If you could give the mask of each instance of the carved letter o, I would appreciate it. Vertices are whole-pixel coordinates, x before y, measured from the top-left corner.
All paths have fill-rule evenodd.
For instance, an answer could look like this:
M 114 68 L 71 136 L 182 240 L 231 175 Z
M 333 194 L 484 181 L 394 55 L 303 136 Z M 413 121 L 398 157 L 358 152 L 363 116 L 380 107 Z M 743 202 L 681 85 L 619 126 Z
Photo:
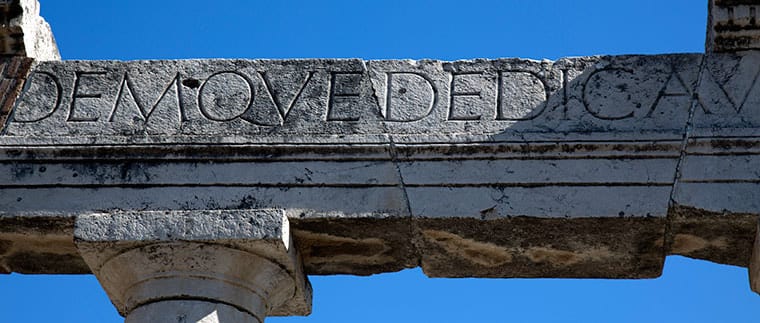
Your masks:
M 235 71 L 224 71 L 213 74 L 206 79 L 201 86 L 198 93 L 198 102 L 199 108 L 204 117 L 213 121 L 230 121 L 240 117 L 251 107 L 255 96 L 253 84 L 245 75 Z

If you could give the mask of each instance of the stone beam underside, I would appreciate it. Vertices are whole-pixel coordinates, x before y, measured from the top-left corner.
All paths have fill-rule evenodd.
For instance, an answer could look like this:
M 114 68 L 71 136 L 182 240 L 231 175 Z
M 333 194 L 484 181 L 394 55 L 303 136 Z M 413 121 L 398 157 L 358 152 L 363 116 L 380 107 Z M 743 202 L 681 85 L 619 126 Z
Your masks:
M 548 62 L 513 59 L 454 61 L 271 60 L 101 61 L 30 62 L 22 59 L 7 59 L 3 66 L 3 102 L 0 142 L 0 271 L 30 273 L 90 273 L 73 239 L 76 217 L 103 214 L 151 216 L 240 213 L 284 212 L 307 274 L 373 274 L 420 266 L 434 277 L 577 277 L 646 278 L 660 275 L 665 255 L 676 254 L 745 267 L 749 264 L 760 205 L 760 84 L 760 53 L 581 57 Z

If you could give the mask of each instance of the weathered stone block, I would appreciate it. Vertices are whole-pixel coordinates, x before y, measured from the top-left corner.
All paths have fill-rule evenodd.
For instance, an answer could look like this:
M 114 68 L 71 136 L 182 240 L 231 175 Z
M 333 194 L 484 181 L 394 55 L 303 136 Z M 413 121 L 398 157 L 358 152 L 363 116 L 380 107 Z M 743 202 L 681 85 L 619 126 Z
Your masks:
M 547 218 L 513 217 L 487 220 L 454 218 L 440 219 L 421 219 L 416 222 L 421 231 L 420 243 L 424 249 L 421 265 L 427 276 L 434 277 L 459 277 L 586 278 L 652 278 L 661 275 L 664 255 L 663 246 L 666 219 L 629 217 L 617 218 Z
M 748 266 L 756 227 L 757 217 L 760 212 L 760 177 L 756 171 L 760 165 L 757 142 L 760 131 L 760 92 L 757 81 L 760 71 L 760 55 L 753 52 L 738 54 L 706 55 L 700 82 L 692 105 L 693 120 L 688 133 L 681 163 L 679 177 L 674 191 L 671 212 L 671 253 L 735 265 Z
M 746 245 L 750 231 L 743 226 L 754 213 L 753 172 L 757 58 L 753 55 L 680 55 L 566 58 L 555 62 L 512 59 L 458 61 L 246 60 L 102 62 L 98 61 L 43 62 L 34 68 L 0 138 L 0 214 L 5 220 L 33 216 L 54 219 L 94 213 L 280 209 L 288 216 L 308 274 L 371 274 L 418 266 L 435 276 L 536 277 L 546 275 L 569 277 L 647 277 L 656 276 L 666 252 L 713 257 L 694 248 L 692 236 L 711 241 L 721 237 L 700 236 L 701 230 L 675 211 L 690 208 L 718 212 L 724 208 L 747 217 L 727 222 L 724 232 L 741 232 L 726 247 Z M 513 261 L 491 263 L 461 254 L 508 253 Z M 715 260 L 746 265 L 740 252 L 724 253 Z M 557 238 L 565 221 L 579 222 L 564 240 Z M 15 250 L 22 250 L 27 242 L 8 238 Z M 535 250 L 564 256 L 537 259 Z M 10 272 L 24 267 L 18 264 L 5 268 Z M 733 155 L 719 161 L 711 156 Z

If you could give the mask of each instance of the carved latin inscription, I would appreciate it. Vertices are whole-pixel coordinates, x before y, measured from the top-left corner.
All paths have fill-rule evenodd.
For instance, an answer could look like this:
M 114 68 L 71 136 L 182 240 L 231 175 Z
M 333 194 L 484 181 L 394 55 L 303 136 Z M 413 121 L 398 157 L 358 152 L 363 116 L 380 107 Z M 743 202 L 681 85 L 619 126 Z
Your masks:
M 135 86 L 128 73 L 125 72 L 120 83 L 119 89 L 112 109 L 108 118 L 108 122 L 114 122 L 117 114 L 121 115 L 123 109 L 128 109 L 125 105 L 131 105 L 133 110 L 137 111 L 139 121 L 146 122 L 151 116 L 159 104 L 165 100 L 174 100 L 181 107 L 179 100 L 180 78 L 178 73 L 174 77 L 166 86 L 156 99 L 154 99 L 150 105 L 143 102 L 135 95 Z M 182 109 L 177 109 L 177 112 L 181 114 Z M 135 118 L 134 122 L 139 122 Z
M 22 135 L 35 132 L 34 124 L 45 124 L 48 130 L 62 128 L 61 133 L 99 134 L 110 127 L 112 135 L 146 132 L 160 134 L 203 134 L 224 131 L 234 133 L 260 133 L 296 129 L 325 134 L 367 133 L 388 131 L 415 131 L 449 133 L 464 130 L 476 123 L 482 133 L 505 131 L 525 123 L 521 129 L 536 131 L 569 125 L 583 131 L 614 128 L 634 120 L 641 120 L 643 126 L 656 130 L 681 128 L 693 105 L 705 114 L 721 113 L 748 114 L 758 102 L 760 69 L 755 57 L 711 57 L 705 64 L 701 55 L 657 56 L 565 59 L 556 63 L 513 60 L 444 62 L 430 61 L 363 61 L 353 60 L 276 61 L 100 62 L 81 64 L 74 62 L 44 62 L 31 74 L 11 120 L 7 133 Z M 413 130 L 399 126 L 425 124 Z M 733 67 L 740 73 L 724 74 Z M 231 128 L 217 128 L 226 123 Z

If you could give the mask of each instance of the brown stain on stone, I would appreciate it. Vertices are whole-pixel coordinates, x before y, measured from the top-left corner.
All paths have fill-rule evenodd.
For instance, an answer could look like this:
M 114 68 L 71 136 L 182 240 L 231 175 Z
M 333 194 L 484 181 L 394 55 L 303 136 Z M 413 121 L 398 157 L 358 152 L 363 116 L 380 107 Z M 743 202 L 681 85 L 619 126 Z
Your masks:
M 0 217 L 0 234 L 8 233 L 9 234 L 14 234 L 34 236 L 60 235 L 73 236 L 74 221 L 74 217 L 68 216 L 16 216 L 12 217 Z
M 712 248 L 725 249 L 729 247 L 729 242 L 727 238 L 721 237 L 709 240 L 696 236 L 688 234 L 676 234 L 673 238 L 673 242 L 671 248 L 671 252 L 679 254 L 689 254 L 703 249 Z
M 317 265 L 322 265 L 330 263 L 341 264 L 350 267 L 350 264 L 359 263 L 367 265 L 379 265 L 393 262 L 396 260 L 387 253 L 392 249 L 384 240 L 377 238 L 353 238 L 337 236 L 321 233 L 305 231 L 299 231 L 295 234 L 297 242 L 305 263 L 312 266 Z
M 594 247 L 572 251 L 563 250 L 544 247 L 531 247 L 523 253 L 532 261 L 536 263 L 549 263 L 558 266 L 569 266 L 584 262 L 602 261 L 616 257 L 617 256 L 607 248 L 594 248 Z
M 305 272 L 310 275 L 328 275 L 339 274 L 368 275 L 386 272 L 394 272 L 407 268 L 417 267 L 420 261 L 412 242 L 411 225 L 409 218 L 328 218 L 302 218 L 297 214 L 289 216 L 294 243 L 302 254 Z
M 31 252 L 27 253 L 9 255 L 3 259 L 6 267 L 11 271 L 20 273 L 31 274 L 66 273 L 75 274 L 85 274 L 90 273 L 89 267 L 85 263 L 83 259 L 77 254 L 64 254 L 41 252 Z
M 0 250 L 0 270 L 7 272 L 61 274 L 81 274 L 90 272 L 89 268 L 84 262 L 78 252 L 72 238 L 73 234 L 74 217 L 54 217 L 42 216 L 26 217 L 18 216 L 16 217 L 0 217 Z
M 650 217 L 632 218 L 625 217 L 605 218 L 552 218 L 514 217 L 492 220 L 484 220 L 472 218 L 426 219 L 415 219 L 419 228 L 418 235 L 423 238 L 420 245 L 421 265 L 426 275 L 433 277 L 537 278 L 542 277 L 569 278 L 652 278 L 660 276 L 666 253 L 663 244 L 667 220 L 662 217 Z M 495 256 L 487 253 L 496 250 L 497 257 L 510 257 L 508 262 L 488 259 Z M 466 248 L 473 248 L 474 252 L 465 253 Z M 472 257 L 476 253 L 480 258 Z
M 21 91 L 24 85 L 25 81 L 31 70 L 33 59 L 17 57 L 18 58 L 10 58 L 0 59 L 0 88 L 0 133 L 2 133 L 12 113 L 12 110 Z
M 6 272 L 14 272 L 35 274 L 39 273 L 75 274 L 90 273 L 89 267 L 84 262 L 74 244 L 71 236 L 59 234 L 55 235 L 51 234 L 46 235 L 23 233 L 0 233 L 0 243 L 5 250 L 0 250 L 0 265 Z
M 563 250 L 553 249 L 542 247 L 533 247 L 525 251 L 525 255 L 532 261 L 538 263 L 548 263 L 567 266 L 576 264 L 581 261 L 581 257 L 573 252 Z
M 78 253 L 74 244 L 72 237 L 64 234 L 34 235 L 26 234 L 4 233 L 0 233 L 0 240 L 12 242 L 12 247 L 5 252 L 9 253 L 13 252 L 30 251 L 49 252 L 63 254 L 76 254 Z
M 758 218 L 757 214 L 749 214 L 725 212 L 715 212 L 682 205 L 673 205 L 669 210 L 668 218 L 670 223 L 670 229 L 667 236 L 667 254 L 672 255 L 680 255 L 712 262 L 737 266 L 748 267 L 755 238 Z
M 487 267 L 497 267 L 503 265 L 512 261 L 513 257 L 510 251 L 498 245 L 464 238 L 458 235 L 444 231 L 434 230 L 423 230 L 422 233 L 425 239 L 444 249 L 448 253 L 468 260 L 479 265 Z
M 13 245 L 13 241 L 7 240 L 0 240 L 0 255 L 4 255 L 5 254 L 10 250 Z

